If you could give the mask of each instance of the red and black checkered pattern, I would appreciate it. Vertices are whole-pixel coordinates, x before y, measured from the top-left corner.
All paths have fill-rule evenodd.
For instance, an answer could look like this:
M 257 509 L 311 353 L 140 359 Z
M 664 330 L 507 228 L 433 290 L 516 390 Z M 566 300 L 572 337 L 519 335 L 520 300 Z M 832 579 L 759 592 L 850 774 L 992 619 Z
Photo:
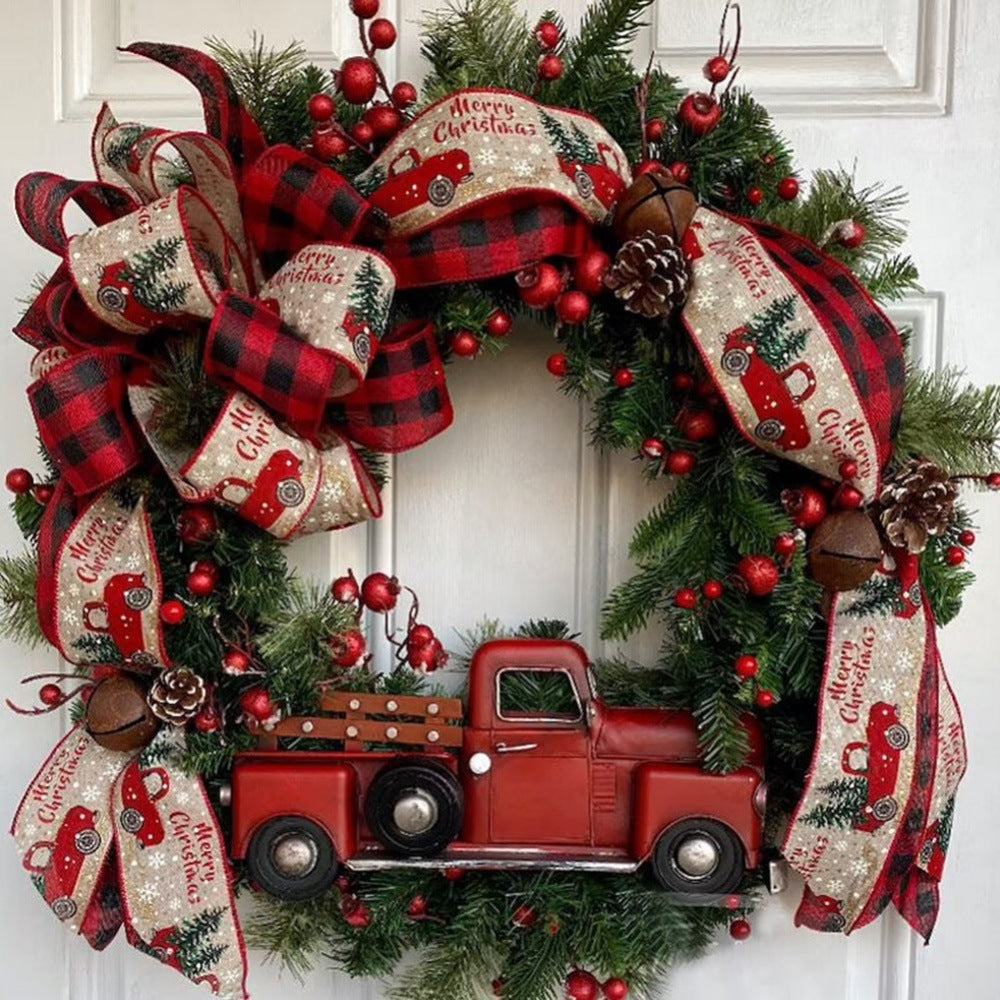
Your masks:
M 418 446 L 447 428 L 454 416 L 433 326 L 418 319 L 400 326 L 381 344 L 364 382 L 356 391 L 330 407 L 330 416 L 333 422 L 343 426 L 348 436 L 360 445 L 379 452 L 395 453 Z
M 220 65 L 206 54 L 184 46 L 144 42 L 136 42 L 123 49 L 156 61 L 182 75 L 194 85 L 201 94 L 206 127 L 206 131 L 224 144 L 238 167 L 246 167 L 260 156 L 266 146 L 266 141 L 260 128 L 243 105 L 229 77 Z
M 68 267 L 64 262 L 57 269 L 29 306 L 13 331 L 19 338 L 33 347 L 40 350 L 58 343 L 61 339 L 57 319 L 58 315 L 58 305 L 73 287 Z M 56 303 L 57 309 L 52 308 Z
M 881 467 L 888 461 L 902 411 L 905 370 L 902 342 L 896 329 L 855 278 L 845 267 L 802 237 L 768 224 L 740 220 L 753 228 L 770 256 L 809 304 L 824 326 L 854 382 L 878 445 Z
M 205 369 L 208 374 L 248 392 L 296 430 L 307 436 L 314 436 L 322 420 L 338 364 L 333 354 L 301 341 L 283 325 L 279 315 L 259 302 L 231 291 L 223 296 L 209 330 L 205 354 Z
M 127 386 L 121 358 L 109 352 L 92 351 L 75 355 L 28 388 L 28 395 L 43 445 L 73 491 L 79 495 L 85 495 L 110 484 L 124 476 L 139 464 L 141 452 L 127 400 Z
M 38 584 L 36 588 L 36 605 L 40 627 L 47 640 L 57 648 L 61 648 L 55 621 L 55 604 L 57 583 L 56 566 L 60 549 L 76 518 L 79 506 L 78 499 L 64 478 L 60 478 L 56 485 L 53 495 L 46 507 L 40 524 L 37 544 L 38 562 Z
M 285 144 L 270 148 L 250 169 L 244 179 L 241 198 L 246 232 L 259 254 L 264 272 L 270 276 L 297 251 L 308 244 L 321 241 L 353 241 L 371 210 L 369 203 L 339 174 L 311 156 Z
M 513 272 L 551 256 L 577 257 L 593 247 L 592 223 L 567 203 L 555 199 L 539 201 L 537 192 L 533 195 L 522 195 L 475 206 L 474 214 L 465 214 L 407 238 L 389 238 L 381 248 L 397 272 L 397 287 L 404 288 L 484 280 Z
M 64 209 L 73 200 L 97 226 L 108 223 L 138 208 L 138 203 L 123 189 L 107 183 L 75 181 L 49 172 L 35 172 L 22 177 L 15 189 L 15 206 L 19 221 L 26 232 L 36 243 L 58 255 L 62 255 L 68 242 L 63 219 Z

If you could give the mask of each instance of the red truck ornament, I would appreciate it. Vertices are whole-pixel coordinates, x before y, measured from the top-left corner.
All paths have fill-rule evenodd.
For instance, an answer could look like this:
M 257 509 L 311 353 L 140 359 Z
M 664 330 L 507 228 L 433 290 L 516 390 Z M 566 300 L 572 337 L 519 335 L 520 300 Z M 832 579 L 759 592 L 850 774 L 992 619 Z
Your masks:
M 347 715 L 340 719 L 316 717 L 283 720 L 271 733 L 269 748 L 239 754 L 221 800 L 232 807 L 232 858 L 246 860 L 253 883 L 282 899 L 308 899 L 327 890 L 342 866 L 356 872 L 397 866 L 442 869 L 561 869 L 627 873 L 646 865 L 664 889 L 700 900 L 737 890 L 747 871 L 761 863 L 765 796 L 763 735 L 753 718 L 744 719 L 751 751 L 745 767 L 726 775 L 708 773 L 701 765 L 695 721 L 689 713 L 664 709 L 607 707 L 596 694 L 585 652 L 568 641 L 518 639 L 490 641 L 477 650 L 470 667 L 467 719 L 458 700 L 339 693 L 324 699 L 323 708 Z M 277 750 L 279 737 L 341 738 L 344 750 L 326 752 Z M 417 744 L 417 752 L 364 750 L 364 742 Z M 770 863 L 773 892 L 782 887 L 780 863 Z M 538 704 L 525 705 L 524 691 L 545 695 Z M 421 716 L 421 722 L 402 722 L 399 716 Z M 366 710 L 379 721 L 365 721 Z

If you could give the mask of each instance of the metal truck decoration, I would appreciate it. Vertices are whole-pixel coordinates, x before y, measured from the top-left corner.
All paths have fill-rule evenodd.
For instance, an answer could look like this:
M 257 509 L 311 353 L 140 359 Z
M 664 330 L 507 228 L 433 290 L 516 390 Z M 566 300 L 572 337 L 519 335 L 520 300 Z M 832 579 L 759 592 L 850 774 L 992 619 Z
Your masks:
M 746 872 L 761 863 L 762 820 L 766 798 L 762 733 L 753 718 L 744 719 L 751 749 L 747 766 L 727 775 L 708 773 L 700 764 L 696 726 L 690 713 L 664 709 L 607 707 L 596 694 L 586 653 L 569 641 L 518 639 L 492 641 L 478 648 L 470 667 L 467 719 L 458 699 L 342 693 L 323 695 L 323 715 L 284 719 L 263 738 L 260 749 L 238 755 L 222 801 L 232 807 L 232 858 L 246 860 L 253 883 L 283 900 L 314 898 L 332 885 L 341 867 L 356 871 L 402 866 L 443 869 L 569 869 L 628 874 L 646 864 L 662 888 L 701 899 L 737 890 Z M 329 751 L 280 749 L 282 739 L 336 740 L 343 748 Z M 780 889 L 781 869 L 773 863 L 768 873 L 773 891 Z

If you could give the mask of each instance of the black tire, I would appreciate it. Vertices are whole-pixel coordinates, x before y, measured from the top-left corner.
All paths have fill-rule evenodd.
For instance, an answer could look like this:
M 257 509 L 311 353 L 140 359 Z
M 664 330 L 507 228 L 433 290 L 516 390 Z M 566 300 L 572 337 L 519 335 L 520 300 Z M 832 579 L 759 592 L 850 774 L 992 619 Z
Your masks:
M 778 440 L 784 432 L 785 428 L 783 424 L 775 418 L 769 418 L 760 422 L 756 427 L 754 433 L 757 438 L 764 441 L 773 442 Z
M 428 763 L 404 763 L 387 768 L 377 775 L 368 792 L 365 805 L 366 819 L 372 834 L 386 847 L 403 855 L 428 856 L 440 853 L 460 832 L 463 812 L 463 798 L 460 784 L 453 774 L 442 766 Z M 407 802 L 413 803 L 414 826 L 404 827 Z
M 894 750 L 900 751 L 906 748 L 910 741 L 909 733 L 905 726 L 898 723 L 890 726 L 886 731 L 886 743 Z
M 456 183 L 449 178 L 442 176 L 437 176 L 431 181 L 428 187 L 428 200 L 436 207 L 443 207 L 449 204 L 453 200 L 456 190 Z
M 669 891 L 688 894 L 709 895 L 734 892 L 741 884 L 745 871 L 743 846 L 736 834 L 722 823 L 711 819 L 693 818 L 680 821 L 672 825 L 660 836 L 653 853 L 651 864 L 654 876 L 663 888 Z M 678 851 L 683 845 L 697 837 L 704 839 L 711 843 L 717 855 L 717 861 L 709 871 L 696 875 L 685 871 L 678 862 Z
M 314 898 L 326 892 L 334 883 L 339 866 L 331 839 L 319 825 L 303 817 L 287 816 L 269 821 L 254 834 L 247 853 L 247 862 L 252 881 L 262 889 L 279 899 L 290 901 L 301 901 Z M 312 853 L 311 865 L 299 874 L 292 874 L 281 866 L 276 852 L 293 838 L 306 846 Z

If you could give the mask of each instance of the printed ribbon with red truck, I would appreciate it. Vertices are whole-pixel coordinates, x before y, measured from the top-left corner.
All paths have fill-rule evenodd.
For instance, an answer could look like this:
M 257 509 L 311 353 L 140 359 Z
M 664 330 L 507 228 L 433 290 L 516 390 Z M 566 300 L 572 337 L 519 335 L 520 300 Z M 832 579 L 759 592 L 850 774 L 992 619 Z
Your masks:
M 39 538 L 39 614 L 47 636 L 71 662 L 103 636 L 137 669 L 166 662 L 159 619 L 162 586 L 147 515 L 116 497 L 113 484 L 154 460 L 167 472 L 183 499 L 221 504 L 282 539 L 343 526 L 380 514 L 378 492 L 353 445 L 391 452 L 417 446 L 450 425 L 452 413 L 433 329 L 420 321 L 387 330 L 392 289 L 491 279 L 553 256 L 575 257 L 596 245 L 595 234 L 632 178 L 623 152 L 595 119 L 503 91 L 467 91 L 444 98 L 403 129 L 353 187 L 334 170 L 290 146 L 269 147 L 221 68 L 204 54 L 183 47 L 138 43 L 129 50 L 156 60 L 191 79 L 202 95 L 207 132 L 172 132 L 119 122 L 103 107 L 92 139 L 96 183 L 32 173 L 17 186 L 17 208 L 28 235 L 61 257 L 61 264 L 14 331 L 37 350 L 29 396 L 42 440 L 61 474 Z M 912 557 L 888 557 L 878 573 L 899 587 L 905 612 L 885 616 L 850 613 L 858 594 L 840 594 L 833 605 L 818 745 L 805 794 L 790 827 L 784 852 L 809 883 L 796 921 L 818 929 L 848 931 L 872 919 L 891 901 L 925 937 L 933 925 L 950 805 L 965 762 L 961 722 L 943 672 Z M 798 236 L 701 208 L 683 241 L 694 273 L 684 321 L 738 426 L 752 443 L 826 476 L 848 457 L 858 464 L 857 488 L 874 498 L 901 410 L 904 366 L 899 335 L 848 271 Z M 205 372 L 231 390 L 212 429 L 198 448 L 180 451 L 159 437 L 155 352 L 205 332 Z M 98 947 L 119 925 L 96 915 L 113 890 L 134 901 L 140 884 L 121 863 L 123 832 L 106 816 L 100 843 L 118 842 L 119 866 L 83 859 L 69 867 L 91 873 L 72 890 L 75 929 Z M 13 825 L 23 860 L 47 898 L 77 876 L 52 869 L 58 852 L 40 850 L 87 819 L 88 804 L 63 795 L 59 827 L 34 840 L 38 825 L 22 807 Z M 192 977 L 195 968 L 219 995 L 243 996 L 243 976 L 177 957 L 185 928 L 125 919 L 129 940 Z M 117 795 L 124 776 L 156 817 L 163 814 L 140 763 L 98 748 L 77 729 L 54 752 L 90 762 L 110 754 L 102 772 Z M 205 912 L 185 913 L 186 927 L 218 934 L 218 962 L 245 961 L 236 913 L 220 895 Z M 856 820 L 832 830 L 816 824 L 827 790 L 846 777 L 865 786 Z M 207 806 L 198 814 L 207 848 L 229 878 L 222 843 Z M 793 325 L 797 335 L 772 355 L 757 334 L 769 322 Z M 61 218 L 70 200 L 83 209 L 96 228 L 69 238 Z M 203 802 L 200 782 L 174 774 L 167 757 L 161 767 L 166 783 Z M 50 758 L 31 788 L 52 782 Z

